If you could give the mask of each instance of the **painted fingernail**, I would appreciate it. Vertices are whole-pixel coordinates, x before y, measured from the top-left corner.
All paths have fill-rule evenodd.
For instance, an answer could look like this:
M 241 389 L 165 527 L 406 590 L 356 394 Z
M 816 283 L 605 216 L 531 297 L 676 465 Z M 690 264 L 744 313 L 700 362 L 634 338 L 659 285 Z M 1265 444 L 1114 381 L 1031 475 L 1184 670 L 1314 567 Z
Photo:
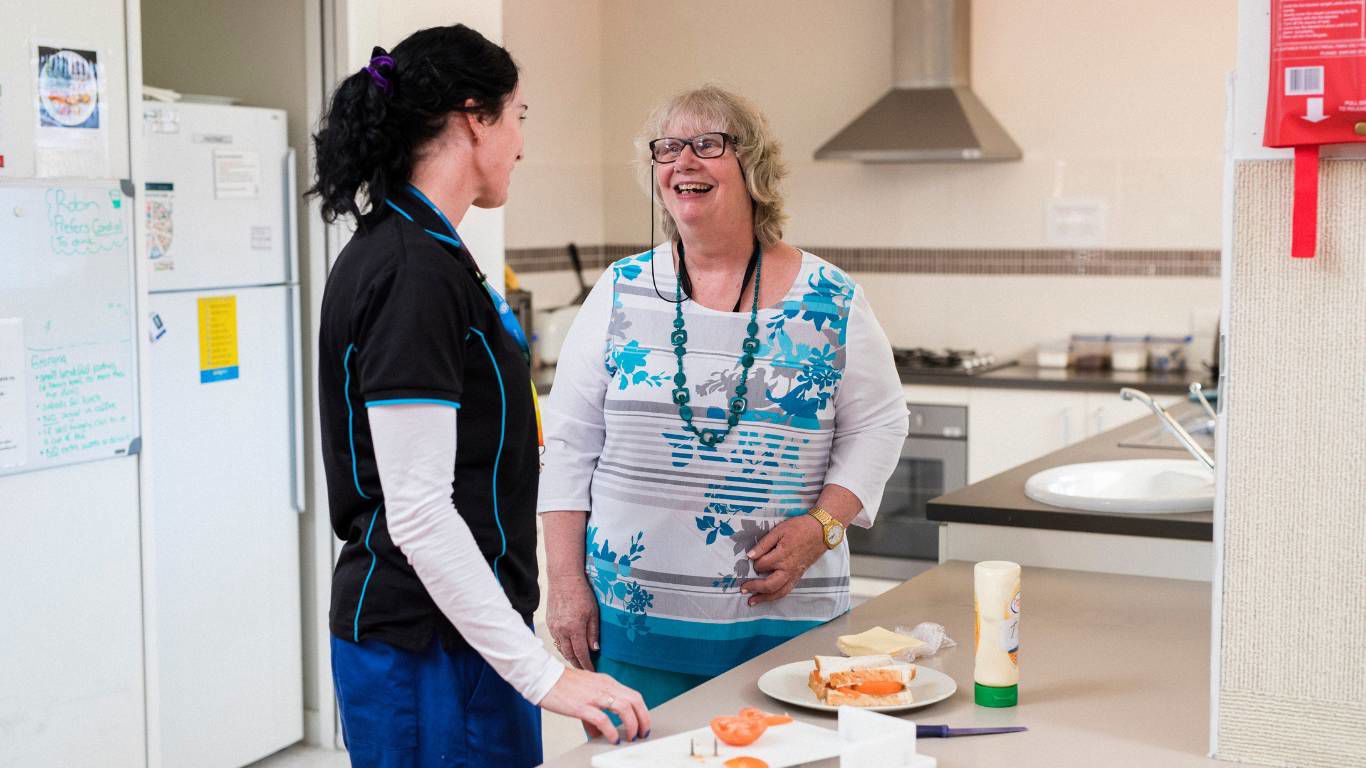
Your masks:
M 644 738 L 648 739 L 650 735 L 650 731 L 647 730 L 643 736 L 642 738 Z

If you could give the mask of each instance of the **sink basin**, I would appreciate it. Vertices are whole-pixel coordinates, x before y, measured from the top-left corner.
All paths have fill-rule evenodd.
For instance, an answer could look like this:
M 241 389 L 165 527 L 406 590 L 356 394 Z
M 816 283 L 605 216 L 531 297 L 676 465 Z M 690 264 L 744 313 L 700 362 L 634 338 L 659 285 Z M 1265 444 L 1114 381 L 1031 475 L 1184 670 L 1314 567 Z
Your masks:
M 1213 473 L 1195 460 L 1137 459 L 1066 465 L 1038 472 L 1026 481 L 1025 492 L 1028 497 L 1038 502 L 1066 508 L 1115 513 L 1180 513 L 1212 510 L 1215 490 Z

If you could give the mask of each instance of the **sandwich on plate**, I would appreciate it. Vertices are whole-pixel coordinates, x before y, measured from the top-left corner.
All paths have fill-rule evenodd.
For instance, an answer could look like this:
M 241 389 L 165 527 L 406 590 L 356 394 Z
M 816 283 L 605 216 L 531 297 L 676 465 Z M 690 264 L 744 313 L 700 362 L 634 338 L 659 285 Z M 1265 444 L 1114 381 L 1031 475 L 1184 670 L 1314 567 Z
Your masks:
M 876 655 L 849 657 L 827 656 L 817 655 L 815 659 L 815 667 L 810 674 L 808 685 L 820 701 L 830 706 L 844 705 L 870 707 L 907 705 L 913 702 L 910 685 L 916 674 L 916 667 L 911 664 L 894 661 L 889 655 Z

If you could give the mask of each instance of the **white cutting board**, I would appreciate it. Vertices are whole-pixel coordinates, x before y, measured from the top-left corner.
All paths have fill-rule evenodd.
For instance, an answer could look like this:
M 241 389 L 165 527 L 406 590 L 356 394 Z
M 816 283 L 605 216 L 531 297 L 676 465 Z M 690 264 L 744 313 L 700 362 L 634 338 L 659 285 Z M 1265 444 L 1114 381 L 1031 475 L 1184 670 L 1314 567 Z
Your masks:
M 733 747 L 716 740 L 717 756 L 712 754 L 714 734 L 709 726 L 631 746 L 624 746 L 592 757 L 591 764 L 594 768 L 709 768 L 723 765 L 726 760 L 741 756 L 761 758 L 771 768 L 781 768 L 838 756 L 841 748 L 841 739 L 836 731 L 795 721 L 787 724 L 769 727 L 759 739 L 747 746 Z M 691 737 L 699 757 L 689 757 L 689 741 Z

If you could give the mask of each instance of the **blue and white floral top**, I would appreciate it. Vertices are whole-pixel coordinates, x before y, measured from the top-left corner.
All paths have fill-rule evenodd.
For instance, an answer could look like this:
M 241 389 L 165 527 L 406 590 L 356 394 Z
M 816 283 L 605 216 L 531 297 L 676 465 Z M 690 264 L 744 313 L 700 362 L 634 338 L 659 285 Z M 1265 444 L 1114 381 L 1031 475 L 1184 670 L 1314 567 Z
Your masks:
M 585 570 L 599 602 L 601 653 L 618 661 L 698 675 L 716 675 L 848 610 L 848 545 L 829 551 L 808 569 L 787 597 L 752 607 L 737 587 L 754 576 L 745 552 L 778 522 L 812 508 L 825 484 L 839 484 L 864 502 L 856 524 L 870 526 L 908 430 L 905 401 L 888 342 L 865 299 L 849 275 L 805 251 L 799 273 L 780 305 L 759 310 L 760 344 L 748 383 L 749 410 L 724 443 L 708 448 L 686 431 L 671 394 L 677 361 L 669 338 L 675 316 L 674 297 L 676 277 L 669 245 L 654 250 L 618 261 L 599 280 L 576 319 L 563 346 L 546 414 L 546 450 L 538 503 L 539 511 L 589 510 Z M 718 312 L 689 301 L 683 307 L 688 336 L 685 370 L 697 427 L 725 428 L 728 404 L 741 377 L 739 360 L 750 312 Z

